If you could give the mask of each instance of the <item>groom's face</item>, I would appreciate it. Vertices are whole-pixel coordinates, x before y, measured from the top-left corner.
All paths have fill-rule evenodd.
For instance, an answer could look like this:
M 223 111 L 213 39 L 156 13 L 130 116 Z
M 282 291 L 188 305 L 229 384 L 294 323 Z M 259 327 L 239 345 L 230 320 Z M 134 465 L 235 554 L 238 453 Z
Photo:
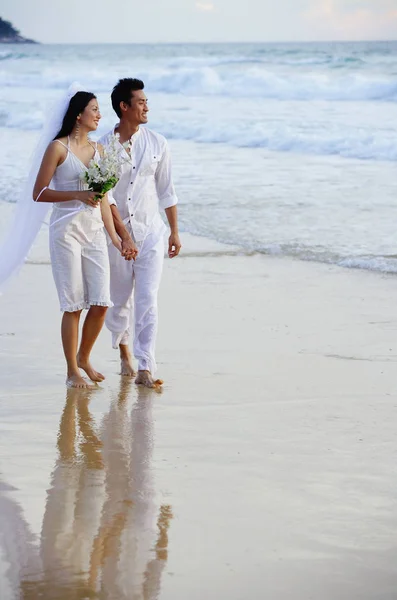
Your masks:
M 137 91 L 131 92 L 131 96 L 130 105 L 127 111 L 129 120 L 134 121 L 138 124 L 143 124 L 147 123 L 148 119 L 148 111 L 149 111 L 147 98 L 143 90 L 139 90 Z

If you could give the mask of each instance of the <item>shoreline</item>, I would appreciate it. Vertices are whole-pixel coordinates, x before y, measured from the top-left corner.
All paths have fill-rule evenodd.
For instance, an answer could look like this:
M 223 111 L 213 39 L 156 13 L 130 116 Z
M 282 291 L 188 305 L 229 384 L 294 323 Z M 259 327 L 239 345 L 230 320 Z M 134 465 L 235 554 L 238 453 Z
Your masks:
M 181 230 L 180 234 L 183 239 L 183 250 L 180 258 L 191 258 L 195 256 L 248 256 L 261 256 L 267 259 L 273 259 L 283 261 L 299 262 L 338 268 L 348 272 L 360 271 L 393 277 L 397 275 L 397 255 L 381 257 L 377 256 L 370 257 L 373 261 L 384 257 L 385 263 L 384 268 L 370 266 L 358 264 L 363 257 L 352 257 L 341 260 L 346 264 L 313 258 L 305 258 L 301 256 L 281 253 L 277 251 L 271 252 L 266 252 L 255 249 L 251 250 L 238 245 L 191 233 Z M 46 225 L 41 230 L 29 254 L 25 264 L 36 265 L 34 264 L 50 265 L 48 246 L 48 231 Z M 0 201 L 0 247 L 7 226 L 12 223 L 14 204 Z M 387 260 L 395 262 L 395 266 L 388 266 Z

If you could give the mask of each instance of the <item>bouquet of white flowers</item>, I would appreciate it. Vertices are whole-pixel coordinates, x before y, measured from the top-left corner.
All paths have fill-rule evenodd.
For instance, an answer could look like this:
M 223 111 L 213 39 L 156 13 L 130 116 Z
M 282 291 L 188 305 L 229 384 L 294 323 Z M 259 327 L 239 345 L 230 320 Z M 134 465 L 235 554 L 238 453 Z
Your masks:
M 98 193 L 97 199 L 99 199 L 117 184 L 121 173 L 121 167 L 128 159 L 123 158 L 118 151 L 118 144 L 119 134 L 115 134 L 112 138 L 110 143 L 104 150 L 104 154 L 96 161 L 92 159 L 89 164 L 88 168 L 81 174 L 81 179 L 87 183 L 90 189 Z

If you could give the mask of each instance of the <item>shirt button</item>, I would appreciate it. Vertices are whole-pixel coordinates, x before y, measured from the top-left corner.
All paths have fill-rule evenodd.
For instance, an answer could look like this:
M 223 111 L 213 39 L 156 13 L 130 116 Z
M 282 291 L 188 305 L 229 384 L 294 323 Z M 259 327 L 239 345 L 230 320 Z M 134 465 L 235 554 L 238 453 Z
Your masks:
M 133 217 L 133 213 L 131 213 L 130 216 Z
M 133 169 L 135 169 L 135 166 L 133 166 Z

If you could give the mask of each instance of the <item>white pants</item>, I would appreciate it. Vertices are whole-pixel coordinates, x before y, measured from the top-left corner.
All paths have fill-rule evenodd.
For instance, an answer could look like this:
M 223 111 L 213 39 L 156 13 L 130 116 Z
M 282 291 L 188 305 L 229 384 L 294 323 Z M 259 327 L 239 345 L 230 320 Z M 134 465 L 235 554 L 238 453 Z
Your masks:
M 162 235 L 154 234 L 149 234 L 142 243 L 138 243 L 139 254 L 136 261 L 126 261 L 113 245 L 109 246 L 110 272 L 110 288 L 111 296 L 114 306 L 107 311 L 106 325 L 112 334 L 112 346 L 117 349 L 119 344 L 128 345 L 132 319 L 132 308 L 134 315 L 133 323 L 134 328 L 133 353 L 138 362 L 138 370 L 147 370 L 154 374 L 156 370 L 155 351 L 158 318 L 157 299 L 164 259 L 164 243 Z

